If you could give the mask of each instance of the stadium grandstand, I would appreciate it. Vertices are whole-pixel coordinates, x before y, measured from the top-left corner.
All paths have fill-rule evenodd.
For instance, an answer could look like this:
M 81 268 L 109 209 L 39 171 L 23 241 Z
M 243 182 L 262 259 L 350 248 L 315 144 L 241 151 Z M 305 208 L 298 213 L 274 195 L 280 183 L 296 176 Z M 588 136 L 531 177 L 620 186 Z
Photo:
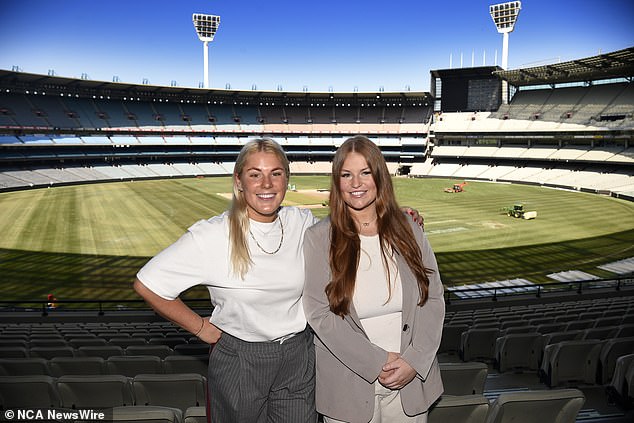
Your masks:
M 289 157 L 293 174 L 328 174 L 335 149 L 349 136 L 363 133 L 378 143 L 393 174 L 415 178 L 445 178 L 536 185 L 607 195 L 634 202 L 634 47 L 568 62 L 513 70 L 491 67 L 431 70 L 431 92 L 292 92 L 238 91 L 114 83 L 0 70 L 0 192 L 79 184 L 137 180 L 230 175 L 238 152 L 246 139 L 264 136 L 280 141 Z M 429 422 L 507 422 L 534 413 L 543 422 L 634 422 L 634 263 L 631 259 L 612 264 L 625 276 L 615 284 L 604 281 L 587 289 L 569 289 L 571 280 L 560 274 L 562 288 L 545 296 L 540 287 L 517 283 L 447 289 L 447 312 L 439 356 L 446 393 L 429 415 Z M 126 309 L 60 313 L 41 307 L 0 312 L 0 407 L 54 407 L 64 410 L 106 408 L 114 421 L 132 421 L 153 415 L 156 421 L 206 422 L 203 393 L 208 347 L 151 312 Z M 511 89 L 507 105 L 502 94 L 503 80 Z

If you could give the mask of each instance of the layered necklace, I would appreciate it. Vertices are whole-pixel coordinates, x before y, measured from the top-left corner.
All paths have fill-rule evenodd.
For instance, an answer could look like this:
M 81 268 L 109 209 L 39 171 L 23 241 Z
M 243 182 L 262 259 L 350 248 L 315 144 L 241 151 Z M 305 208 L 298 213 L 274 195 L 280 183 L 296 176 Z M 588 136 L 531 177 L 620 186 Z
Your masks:
M 249 229 L 249 234 L 256 244 L 257 247 L 264 253 L 270 255 L 276 254 L 280 249 L 282 245 L 284 237 L 284 230 L 282 220 L 279 216 L 277 220 L 278 220 L 280 224 L 281 232 L 281 236 L 278 247 L 273 251 L 268 251 L 263 248 L 257 240 L 252 232 L 250 228 Z

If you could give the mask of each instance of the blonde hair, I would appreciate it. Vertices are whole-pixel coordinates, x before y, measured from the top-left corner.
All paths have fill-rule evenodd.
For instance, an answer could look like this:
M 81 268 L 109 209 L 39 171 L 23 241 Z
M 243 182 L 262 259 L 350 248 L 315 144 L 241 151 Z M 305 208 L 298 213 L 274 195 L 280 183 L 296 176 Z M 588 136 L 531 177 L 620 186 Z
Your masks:
M 259 138 L 247 142 L 242 148 L 237 158 L 234 169 L 233 176 L 234 180 L 233 185 L 232 202 L 228 213 L 229 225 L 230 262 L 233 273 L 243 279 L 252 264 L 250 253 L 248 247 L 249 215 L 248 217 L 247 204 L 243 192 L 239 190 L 236 181 L 240 176 L 248 159 L 252 154 L 260 152 L 270 153 L 274 154 L 280 161 L 284 169 L 287 180 L 290 174 L 289 162 L 287 157 L 281 146 L 273 140 L 266 138 Z

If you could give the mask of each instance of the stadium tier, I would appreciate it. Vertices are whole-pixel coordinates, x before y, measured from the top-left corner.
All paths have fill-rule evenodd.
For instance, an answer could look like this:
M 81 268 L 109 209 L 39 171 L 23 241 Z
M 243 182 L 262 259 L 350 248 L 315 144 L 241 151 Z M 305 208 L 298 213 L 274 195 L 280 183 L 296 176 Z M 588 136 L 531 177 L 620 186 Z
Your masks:
M 482 92 L 468 93 L 462 110 L 456 110 L 456 99 L 447 100 L 428 92 L 376 93 L 300 93 L 212 90 L 171 87 L 125 86 L 118 84 L 0 71 L 0 191 L 94 181 L 183 176 L 216 175 L 231 171 L 231 166 L 213 166 L 218 163 L 232 163 L 241 145 L 249 138 L 268 135 L 282 144 L 300 173 L 327 173 L 328 164 L 337 147 L 351 134 L 367 134 L 378 143 L 395 173 L 417 177 L 441 177 L 535 184 L 610 194 L 625 198 L 634 198 L 632 137 L 634 133 L 634 88 L 631 81 L 633 48 L 557 65 L 578 78 L 538 68 L 503 71 L 496 67 L 459 70 L 431 71 L 433 76 L 453 82 L 461 78 L 485 78 L 486 84 L 474 84 L 496 92 L 495 81 L 507 80 L 516 90 L 509 104 L 487 101 L 479 108 L 477 100 L 491 97 Z

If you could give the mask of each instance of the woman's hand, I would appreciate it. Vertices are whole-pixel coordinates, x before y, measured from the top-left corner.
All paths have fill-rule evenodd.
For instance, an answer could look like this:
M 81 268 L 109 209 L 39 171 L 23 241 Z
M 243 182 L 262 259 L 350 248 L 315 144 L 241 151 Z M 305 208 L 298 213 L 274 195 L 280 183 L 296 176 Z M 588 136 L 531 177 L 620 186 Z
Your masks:
M 424 231 L 424 218 L 419 214 L 418 210 L 414 209 L 410 207 L 404 207 L 403 209 L 407 214 L 411 216 L 415 223 L 416 222 Z
M 202 326 L 200 332 L 196 336 L 203 341 L 209 344 L 213 344 L 217 343 L 220 338 L 223 332 L 214 325 L 209 321 L 209 317 L 202 317 Z
M 378 379 L 382 385 L 389 389 L 396 390 L 401 389 L 414 379 L 416 372 L 410 365 L 397 354 L 390 352 L 388 355 L 388 362 L 383 367 Z M 395 355 L 397 358 L 390 361 Z

